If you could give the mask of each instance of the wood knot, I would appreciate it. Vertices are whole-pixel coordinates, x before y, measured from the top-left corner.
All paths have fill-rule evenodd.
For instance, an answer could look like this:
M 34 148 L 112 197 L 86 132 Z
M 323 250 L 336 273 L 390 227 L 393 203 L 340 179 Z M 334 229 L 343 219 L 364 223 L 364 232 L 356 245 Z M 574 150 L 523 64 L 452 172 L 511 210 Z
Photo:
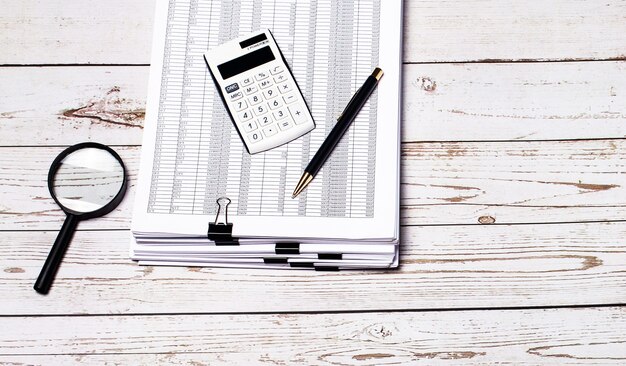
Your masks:
M 370 327 L 369 333 L 376 338 L 380 339 L 384 339 L 388 337 L 393 335 L 393 331 L 383 325 L 376 325 L 371 328 Z
M 369 354 L 361 354 L 352 356 L 352 359 L 361 361 L 365 360 L 376 359 L 387 358 L 394 357 L 394 355 L 393 354 L 381 353 L 373 353 Z
M 421 85 L 420 85 L 423 90 L 428 92 L 432 92 L 436 90 L 437 85 L 435 81 L 428 77 L 421 77 L 417 79 L 419 84 L 421 81 Z
M 25 271 L 24 269 L 17 267 L 10 267 L 12 268 L 8 268 L 4 269 L 4 272 L 7 273 L 24 273 Z
M 481 216 L 478 218 L 478 222 L 481 224 L 491 224 L 495 223 L 496 219 L 494 217 L 490 216 Z

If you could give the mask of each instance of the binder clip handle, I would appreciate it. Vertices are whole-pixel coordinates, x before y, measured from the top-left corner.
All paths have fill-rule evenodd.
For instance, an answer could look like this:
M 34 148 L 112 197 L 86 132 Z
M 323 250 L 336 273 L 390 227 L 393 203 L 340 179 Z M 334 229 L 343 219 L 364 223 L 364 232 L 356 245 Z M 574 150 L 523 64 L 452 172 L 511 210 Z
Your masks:
M 219 197 L 216 201 L 218 208 L 214 224 L 219 225 L 228 225 L 228 207 L 231 203 L 231 200 L 227 197 Z M 220 220 L 220 215 L 222 213 L 223 218 L 224 219 Z M 223 211 L 222 209 L 222 205 L 224 205 Z
M 214 241 L 216 245 L 239 245 L 238 239 L 232 237 L 233 224 L 228 222 L 228 207 L 232 201 L 227 197 L 219 197 L 216 201 L 218 208 L 214 222 L 209 224 L 207 235 L 207 239 Z

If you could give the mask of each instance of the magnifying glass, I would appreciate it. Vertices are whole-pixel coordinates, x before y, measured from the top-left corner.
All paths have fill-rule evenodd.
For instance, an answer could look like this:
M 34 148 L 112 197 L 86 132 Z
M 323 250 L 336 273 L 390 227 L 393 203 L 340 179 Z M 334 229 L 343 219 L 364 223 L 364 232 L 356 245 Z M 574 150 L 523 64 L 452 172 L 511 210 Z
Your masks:
M 58 155 L 51 165 L 48 176 L 48 187 L 52 197 L 55 201 L 66 214 L 66 219 L 46 260 L 34 287 L 37 292 L 43 294 L 48 293 L 55 275 L 79 221 L 93 218 L 105 215 L 112 211 L 122 200 L 127 188 L 126 170 L 120 157 L 114 150 L 102 144 L 91 142 L 86 142 L 69 147 Z

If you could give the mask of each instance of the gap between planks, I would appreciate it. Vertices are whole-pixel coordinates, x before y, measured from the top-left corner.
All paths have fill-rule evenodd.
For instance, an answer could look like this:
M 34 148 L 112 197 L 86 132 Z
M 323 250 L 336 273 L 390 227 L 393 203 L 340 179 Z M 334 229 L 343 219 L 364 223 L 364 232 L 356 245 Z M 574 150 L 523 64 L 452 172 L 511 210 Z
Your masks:
M 465 313 L 491 311 L 508 312 L 542 310 L 579 309 L 617 308 L 626 307 L 626 302 L 622 303 L 608 303 L 569 305 L 548 305 L 526 306 L 506 306 L 459 308 L 418 308 L 396 309 L 387 309 L 383 308 L 377 309 L 351 310 L 327 310 L 305 311 L 248 311 L 244 313 L 240 312 L 168 312 L 107 314 L 103 313 L 93 314 L 63 314 L 51 313 L 0 314 L 0 318 L 77 318 L 100 317 L 128 316 L 137 317 L 174 316 L 230 316 L 249 315 L 253 316 L 272 315 L 304 315 L 361 314 L 384 313 L 431 313 L 435 312 L 440 313 L 465 312 Z

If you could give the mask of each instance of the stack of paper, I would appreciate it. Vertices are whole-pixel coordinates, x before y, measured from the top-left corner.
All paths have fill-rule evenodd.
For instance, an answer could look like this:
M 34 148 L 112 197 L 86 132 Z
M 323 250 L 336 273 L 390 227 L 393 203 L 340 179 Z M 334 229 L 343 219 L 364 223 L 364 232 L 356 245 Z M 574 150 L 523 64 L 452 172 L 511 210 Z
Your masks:
M 293 0 L 219 2 L 171 0 L 157 3 L 150 83 L 140 170 L 132 226 L 131 258 L 142 264 L 230 267 L 314 268 L 320 270 L 351 268 L 384 268 L 397 266 L 399 235 L 399 175 L 402 0 L 337 1 Z M 264 28 L 271 30 L 288 63 L 312 113 L 316 127 L 311 133 L 280 147 L 255 155 L 247 153 L 220 99 L 203 58 L 204 52 L 233 38 Z M 323 168 L 306 190 L 293 200 L 291 194 L 300 176 L 351 97 L 377 65 L 385 73 L 377 88 Z M 207 238 L 210 223 L 224 224 L 225 218 L 216 218 L 221 196 L 230 199 L 226 219 L 232 226 L 232 238 Z

